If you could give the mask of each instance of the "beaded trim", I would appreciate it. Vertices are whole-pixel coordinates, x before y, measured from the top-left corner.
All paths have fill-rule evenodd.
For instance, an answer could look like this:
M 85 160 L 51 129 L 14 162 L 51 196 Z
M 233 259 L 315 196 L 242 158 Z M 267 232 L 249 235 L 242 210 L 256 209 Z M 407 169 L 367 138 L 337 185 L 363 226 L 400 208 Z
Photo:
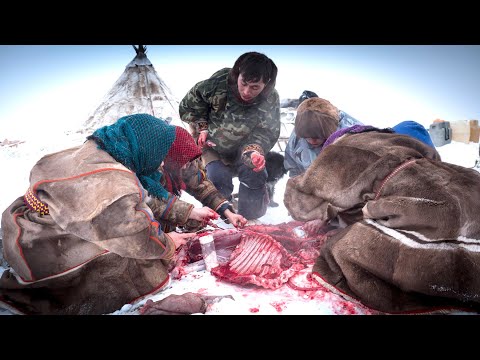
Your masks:
M 261 155 L 265 156 L 263 149 L 260 145 L 256 144 L 250 144 L 246 146 L 245 147 L 243 151 L 243 155 L 244 154 L 251 151 L 256 151 L 260 153 Z
M 24 196 L 24 203 L 32 210 L 37 212 L 41 215 L 48 215 L 49 213 L 48 205 L 40 201 L 33 192 L 30 187 Z
M 413 159 L 403 163 L 394 169 L 382 182 L 380 186 L 380 187 L 375 195 L 375 196 L 374 200 L 378 200 L 379 196 L 380 197 L 382 189 L 384 188 L 386 182 L 390 180 L 393 177 L 401 170 L 406 167 L 414 163 L 417 159 Z
M 199 132 L 204 130 L 208 130 L 208 122 L 203 120 L 201 120 L 197 122 L 197 129 Z

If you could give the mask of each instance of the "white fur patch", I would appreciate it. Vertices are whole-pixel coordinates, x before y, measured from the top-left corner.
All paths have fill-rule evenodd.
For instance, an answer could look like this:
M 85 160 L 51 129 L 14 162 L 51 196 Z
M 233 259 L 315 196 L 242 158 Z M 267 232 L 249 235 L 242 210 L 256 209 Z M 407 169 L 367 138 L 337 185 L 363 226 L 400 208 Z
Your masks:
M 375 227 L 382 231 L 384 233 L 394 238 L 406 246 L 413 248 L 425 249 L 448 250 L 452 250 L 456 248 L 463 248 L 468 251 L 475 252 L 480 252 L 480 239 L 469 239 L 462 236 L 454 239 L 465 243 L 455 244 L 447 242 L 447 239 L 430 239 L 417 232 L 411 231 L 403 231 L 421 240 L 429 243 L 426 244 L 417 242 L 397 231 L 379 224 L 377 222 L 370 219 L 365 219 L 366 223 Z

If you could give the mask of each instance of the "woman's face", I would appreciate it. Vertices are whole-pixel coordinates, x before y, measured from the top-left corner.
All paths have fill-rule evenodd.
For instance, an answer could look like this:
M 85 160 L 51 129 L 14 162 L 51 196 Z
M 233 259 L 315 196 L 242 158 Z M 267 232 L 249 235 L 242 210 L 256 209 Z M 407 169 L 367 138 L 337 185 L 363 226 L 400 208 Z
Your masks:
M 248 82 L 244 81 L 242 74 L 240 74 L 237 80 L 237 84 L 239 93 L 243 101 L 248 102 L 252 101 L 256 97 L 262 92 L 266 85 L 262 80 L 255 82 Z
M 190 161 L 188 162 L 181 167 L 180 170 L 183 170 L 188 168 L 192 162 L 193 161 Z M 165 169 L 165 166 L 163 160 L 158 170 L 160 171 L 164 171 L 162 170 Z

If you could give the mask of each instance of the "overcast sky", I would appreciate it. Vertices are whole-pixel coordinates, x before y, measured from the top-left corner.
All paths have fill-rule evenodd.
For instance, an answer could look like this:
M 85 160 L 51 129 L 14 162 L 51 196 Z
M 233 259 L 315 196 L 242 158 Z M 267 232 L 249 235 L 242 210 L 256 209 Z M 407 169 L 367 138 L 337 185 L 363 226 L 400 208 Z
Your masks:
M 270 57 L 278 66 L 277 88 L 281 98 L 297 98 L 305 89 L 314 91 L 351 115 L 366 123 L 379 126 L 391 126 L 400 121 L 415 120 L 427 126 L 436 118 L 447 120 L 480 119 L 480 68 L 480 45 L 264 45 L 147 45 L 147 55 L 159 75 L 171 89 L 179 101 L 196 82 L 207 78 L 218 69 L 231 66 L 240 55 L 248 51 L 259 51 Z M 55 128 L 86 120 L 123 72 L 126 65 L 136 56 L 132 45 L 2 45 L 0 51 L 0 139 L 23 130 L 30 124 L 35 127 L 40 123 L 45 128 Z

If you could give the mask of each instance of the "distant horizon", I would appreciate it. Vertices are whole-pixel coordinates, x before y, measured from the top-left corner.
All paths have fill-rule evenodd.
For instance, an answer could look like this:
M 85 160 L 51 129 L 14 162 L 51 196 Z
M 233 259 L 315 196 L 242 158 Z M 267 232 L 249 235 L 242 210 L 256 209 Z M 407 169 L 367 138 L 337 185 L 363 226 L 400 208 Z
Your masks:
M 278 70 L 276 87 L 281 100 L 298 98 L 303 90 L 311 90 L 364 123 L 386 128 L 404 120 L 415 120 L 427 127 L 436 117 L 448 121 L 480 119 L 480 96 L 479 45 L 151 45 L 147 45 L 147 55 L 161 79 L 166 83 L 178 101 L 199 81 L 206 79 L 219 69 L 233 66 L 234 61 L 244 52 L 255 51 L 264 53 L 276 63 Z M 132 45 L 0 45 L 0 137 L 25 134 L 27 130 L 37 133 L 48 133 L 86 121 L 124 71 L 126 66 L 136 55 Z

